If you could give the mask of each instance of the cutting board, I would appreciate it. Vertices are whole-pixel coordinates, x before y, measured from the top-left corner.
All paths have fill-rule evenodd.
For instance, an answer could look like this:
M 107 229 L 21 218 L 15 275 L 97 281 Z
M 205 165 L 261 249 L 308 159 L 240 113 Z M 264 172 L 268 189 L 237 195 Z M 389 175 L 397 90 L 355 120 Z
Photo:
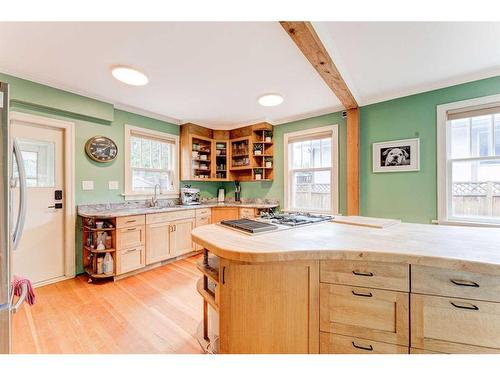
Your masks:
M 369 217 L 357 216 L 336 216 L 332 221 L 332 222 L 352 225 L 383 229 L 397 224 L 401 223 L 401 220 Z

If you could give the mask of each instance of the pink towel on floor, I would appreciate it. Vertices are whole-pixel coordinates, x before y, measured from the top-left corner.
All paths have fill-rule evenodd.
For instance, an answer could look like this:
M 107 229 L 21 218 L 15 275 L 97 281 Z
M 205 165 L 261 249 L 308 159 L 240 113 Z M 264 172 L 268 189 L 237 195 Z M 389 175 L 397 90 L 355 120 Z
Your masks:
M 36 299 L 34 289 L 30 280 L 25 278 L 17 277 L 19 276 L 14 276 L 14 278 L 12 282 L 13 291 L 15 296 L 20 296 L 22 291 L 22 285 L 25 284 L 28 290 L 28 295 L 27 293 L 26 301 L 29 305 L 33 305 L 35 303 Z

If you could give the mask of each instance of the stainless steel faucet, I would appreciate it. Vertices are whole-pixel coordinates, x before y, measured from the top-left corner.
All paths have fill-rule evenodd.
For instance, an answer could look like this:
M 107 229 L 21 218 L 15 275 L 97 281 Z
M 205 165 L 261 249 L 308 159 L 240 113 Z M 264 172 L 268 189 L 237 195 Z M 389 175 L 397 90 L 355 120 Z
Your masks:
M 154 187 L 154 194 L 152 198 L 151 199 L 151 207 L 158 207 L 158 192 L 162 192 L 161 191 L 161 186 L 158 184 L 157 183 Z M 158 191 L 157 190 L 158 187 Z

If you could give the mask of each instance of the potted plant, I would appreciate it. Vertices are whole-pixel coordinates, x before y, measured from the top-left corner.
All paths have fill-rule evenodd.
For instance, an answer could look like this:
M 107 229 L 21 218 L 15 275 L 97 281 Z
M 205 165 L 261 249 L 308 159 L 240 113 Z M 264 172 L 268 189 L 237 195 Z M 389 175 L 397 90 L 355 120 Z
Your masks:
M 265 157 L 265 167 L 268 168 L 272 168 L 272 164 L 273 160 L 272 157 Z
M 267 142 L 272 142 L 272 140 L 273 132 L 270 130 L 266 130 L 264 133 L 264 137 L 265 137 L 264 141 Z
M 262 174 L 263 170 L 261 168 L 257 168 L 253 170 L 255 171 L 254 172 L 255 180 L 261 180 L 262 178 Z
M 258 143 L 257 143 L 253 145 L 254 155 L 260 155 L 262 154 L 263 146 L 262 144 Z

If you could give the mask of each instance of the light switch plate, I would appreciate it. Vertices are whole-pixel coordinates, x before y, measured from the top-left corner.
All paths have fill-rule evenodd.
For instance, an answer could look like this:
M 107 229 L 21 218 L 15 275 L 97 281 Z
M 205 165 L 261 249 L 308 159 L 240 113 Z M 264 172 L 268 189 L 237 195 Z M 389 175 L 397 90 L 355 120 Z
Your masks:
M 88 181 L 82 181 L 82 190 L 94 190 L 94 181 L 90 180 L 86 180 Z
M 108 185 L 109 190 L 118 190 L 119 188 L 119 182 L 117 181 L 110 181 L 109 180 Z

